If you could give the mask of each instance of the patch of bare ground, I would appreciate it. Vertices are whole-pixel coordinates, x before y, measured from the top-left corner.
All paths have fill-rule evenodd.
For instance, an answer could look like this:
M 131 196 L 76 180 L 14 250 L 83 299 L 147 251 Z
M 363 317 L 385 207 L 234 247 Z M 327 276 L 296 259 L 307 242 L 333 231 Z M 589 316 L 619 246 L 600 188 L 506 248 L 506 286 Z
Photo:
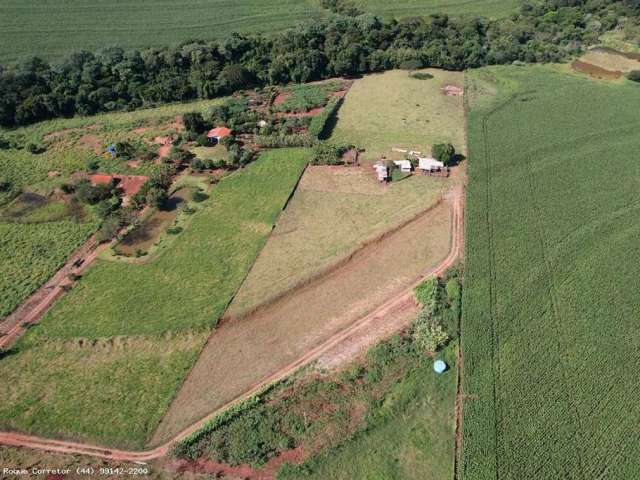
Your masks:
M 599 66 L 588 63 L 580 60 L 576 60 L 571 64 L 571 68 L 577 72 L 584 73 L 590 76 L 590 77 L 605 80 L 614 80 L 619 78 L 622 76 L 622 72 L 618 70 L 614 71 L 608 70 Z
M 425 274 L 447 256 L 451 241 L 452 211 L 448 203 L 443 203 L 377 242 L 367 245 L 352 256 L 351 260 L 328 274 L 242 319 L 224 322 L 213 332 L 199 358 L 155 433 L 150 443 L 156 445 L 170 438 L 178 432 L 251 389 L 298 360 L 306 353 L 343 331 L 387 301 L 403 294 Z
M 184 460 L 168 460 L 165 464 L 165 468 L 178 474 L 182 477 L 187 472 L 202 474 L 212 475 L 216 478 L 252 480 L 272 480 L 276 478 L 279 467 L 286 462 L 293 463 L 301 463 L 307 457 L 302 447 L 292 449 L 281 452 L 278 456 L 272 458 L 263 466 L 259 468 L 255 468 L 247 464 L 233 466 L 203 458 L 192 461 Z
M 95 135 L 91 134 L 84 134 L 79 140 L 79 144 L 84 147 L 88 148 L 92 150 L 98 154 L 102 152 L 103 143 L 101 138 Z

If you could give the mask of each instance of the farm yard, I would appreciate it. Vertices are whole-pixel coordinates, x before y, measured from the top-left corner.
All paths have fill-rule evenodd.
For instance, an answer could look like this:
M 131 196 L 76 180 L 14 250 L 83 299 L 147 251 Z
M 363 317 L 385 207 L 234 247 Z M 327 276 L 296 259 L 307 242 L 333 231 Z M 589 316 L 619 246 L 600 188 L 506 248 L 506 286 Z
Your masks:
M 308 160 L 306 150 L 284 149 L 265 153 L 252 165 L 221 181 L 213 187 L 209 199 L 199 204 L 188 228 L 164 251 L 150 262 L 138 264 L 100 260 L 84 275 L 81 281 L 48 312 L 42 322 L 30 330 L 13 351 L 0 361 L 0 382 L 8 386 L 0 395 L 0 416 L 3 428 L 14 428 L 46 435 L 57 435 L 140 448 L 150 436 L 219 317 L 248 270 Z
M 0 9 L 0 63 L 21 59 L 36 52 L 47 59 L 56 59 L 79 49 L 94 50 L 107 46 L 118 46 L 126 49 L 161 46 L 193 39 L 211 40 L 225 38 L 233 32 L 254 33 L 279 31 L 292 26 L 299 22 L 321 17 L 324 13 L 317 3 L 311 0 L 274 0 L 266 10 L 262 2 L 254 0 L 236 0 L 231 4 L 225 0 L 214 0 L 206 2 L 189 0 L 174 4 L 152 0 L 144 0 L 126 4 L 110 0 L 88 3 L 84 0 L 74 0 L 63 3 L 10 0 L 4 1 Z
M 365 149 L 362 157 L 367 160 L 377 160 L 382 155 L 391 155 L 393 147 L 409 148 L 427 153 L 434 143 L 445 142 L 451 143 L 460 152 L 465 153 L 463 107 L 462 96 L 446 96 L 443 89 L 448 85 L 463 86 L 463 73 L 430 69 L 418 71 L 429 75 L 423 79 L 416 78 L 407 71 L 395 70 L 383 73 L 368 75 L 354 82 L 337 116 L 338 118 L 330 140 L 336 143 L 351 143 Z
M 496 478 L 509 479 L 528 478 L 533 471 L 538 478 L 635 478 L 640 467 L 637 390 L 639 369 L 637 320 L 640 315 L 638 257 L 639 219 L 637 153 L 640 143 L 637 133 L 639 101 L 637 86 L 628 81 L 612 83 L 562 73 L 552 67 L 491 67 L 468 73 L 470 163 L 466 234 L 466 274 L 462 344 L 464 356 L 463 387 L 463 440 L 461 456 L 461 476 L 464 480 Z

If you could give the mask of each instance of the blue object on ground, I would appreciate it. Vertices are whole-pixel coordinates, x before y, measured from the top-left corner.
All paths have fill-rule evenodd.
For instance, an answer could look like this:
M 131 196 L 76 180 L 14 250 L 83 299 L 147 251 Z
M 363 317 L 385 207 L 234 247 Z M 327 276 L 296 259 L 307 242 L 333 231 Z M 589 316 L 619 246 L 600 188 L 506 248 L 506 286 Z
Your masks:
M 436 360 L 434 363 L 433 368 L 435 372 L 439 374 L 443 373 L 447 369 L 447 365 L 444 361 L 440 360 Z

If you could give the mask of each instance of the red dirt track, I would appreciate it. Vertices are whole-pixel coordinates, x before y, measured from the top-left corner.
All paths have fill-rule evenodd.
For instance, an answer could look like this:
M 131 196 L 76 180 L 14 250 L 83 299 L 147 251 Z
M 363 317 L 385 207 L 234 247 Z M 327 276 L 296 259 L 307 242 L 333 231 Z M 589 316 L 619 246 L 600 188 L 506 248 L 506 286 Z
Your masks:
M 208 422 L 229 408 L 259 392 L 265 387 L 289 376 L 301 367 L 309 364 L 317 359 L 324 353 L 356 335 L 366 332 L 371 325 L 405 305 L 414 304 L 413 288 L 389 301 L 332 337 L 322 344 L 312 349 L 297 360 L 274 374 L 238 397 L 184 430 L 164 444 L 152 450 L 139 452 L 114 449 L 89 444 L 49 439 L 12 432 L 0 432 L 0 444 L 18 447 L 25 447 L 59 453 L 84 455 L 118 461 L 146 462 L 166 456 L 172 447 L 203 427 Z M 449 192 L 447 200 L 451 202 L 453 219 L 450 251 L 446 258 L 435 268 L 425 273 L 424 277 L 440 276 L 461 257 L 463 249 L 463 216 L 464 188 L 459 185 Z

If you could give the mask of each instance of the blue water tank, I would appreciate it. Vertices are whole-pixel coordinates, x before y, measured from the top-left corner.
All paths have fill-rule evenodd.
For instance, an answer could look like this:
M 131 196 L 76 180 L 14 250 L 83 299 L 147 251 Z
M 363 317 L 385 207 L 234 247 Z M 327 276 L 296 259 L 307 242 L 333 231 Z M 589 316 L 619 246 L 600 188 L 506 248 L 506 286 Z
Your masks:
M 447 365 L 444 361 L 440 360 L 436 360 L 434 363 L 433 368 L 436 373 L 441 374 L 446 371 L 447 367 Z

